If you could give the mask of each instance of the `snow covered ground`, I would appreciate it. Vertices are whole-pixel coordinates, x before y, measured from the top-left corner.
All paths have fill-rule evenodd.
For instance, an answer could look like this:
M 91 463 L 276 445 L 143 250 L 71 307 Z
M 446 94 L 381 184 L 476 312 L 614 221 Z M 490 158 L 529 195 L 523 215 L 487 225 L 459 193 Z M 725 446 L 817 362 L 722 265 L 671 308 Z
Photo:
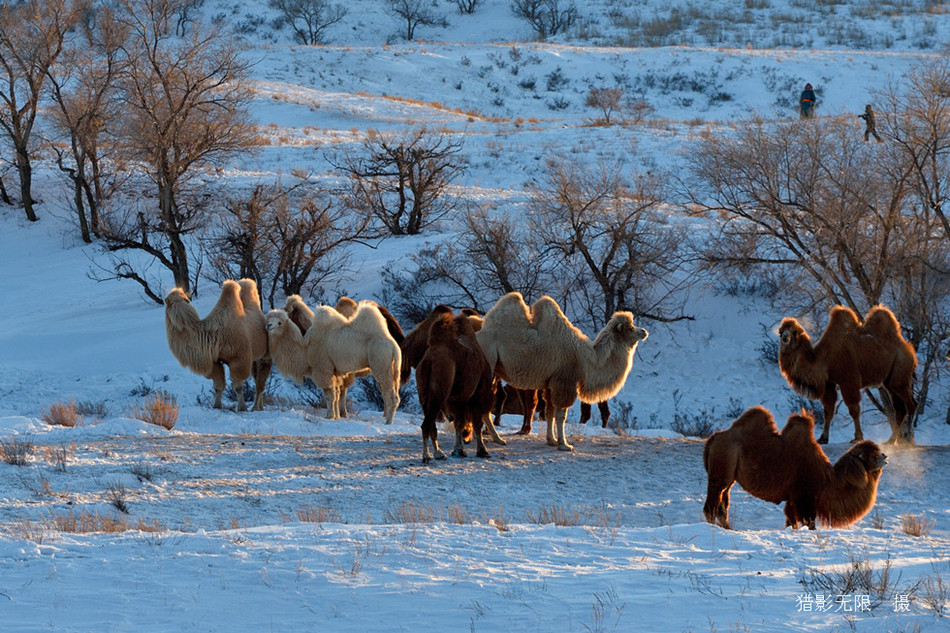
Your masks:
M 630 404 L 638 429 L 618 432 L 578 424 L 575 409 L 567 429 L 576 452 L 565 454 L 545 446 L 540 421 L 531 437 L 510 436 L 521 422 L 508 415 L 500 428 L 509 445 L 487 445 L 493 457 L 420 464 L 419 415 L 403 406 L 391 427 L 363 401 L 352 419 L 328 422 L 287 384 L 274 380 L 275 404 L 253 414 L 211 410 L 209 382 L 180 368 L 166 347 L 162 308 L 145 302 L 133 284 L 96 283 L 86 273 L 104 254 L 82 243 L 69 223 L 62 183 L 49 165 L 39 164 L 40 223 L 28 224 L 18 209 L 0 208 L 0 262 L 5 270 L 0 307 L 0 443 L 31 447 L 26 466 L 0 465 L 0 631 L 391 631 L 395 630 L 552 631 L 945 631 L 950 608 L 950 428 L 944 422 L 947 386 L 940 382 L 917 430 L 918 448 L 890 448 L 875 510 L 850 530 L 787 531 L 781 508 L 734 491 L 731 532 L 704 523 L 702 441 L 679 436 L 670 429 L 675 414 L 707 415 L 723 427 L 743 408 L 764 403 L 782 423 L 790 411 L 790 391 L 775 367 L 761 362 L 759 348 L 781 318 L 765 304 L 696 288 L 689 303 L 695 322 L 652 326 L 619 399 Z M 633 168 L 678 169 L 698 132 L 736 123 L 753 111 L 773 117 L 793 116 L 794 95 L 806 79 L 819 88 L 822 114 L 856 115 L 873 92 L 937 50 L 912 46 L 912 36 L 885 50 L 834 48 L 719 47 L 697 39 L 688 47 L 620 49 L 603 46 L 605 38 L 536 44 L 500 1 L 486 0 L 475 16 L 450 15 L 450 27 L 421 35 L 436 42 L 383 44 L 391 19 L 358 0 L 325 48 L 293 45 L 263 25 L 248 53 L 254 59 L 255 121 L 268 143 L 221 174 L 236 186 L 272 179 L 300 166 L 333 180 L 326 156 L 372 129 L 396 129 L 419 123 L 446 128 L 462 140 L 469 164 L 461 185 L 467 197 L 518 204 L 548 154 L 559 151 L 583 161 L 620 157 Z M 361 299 L 380 297 L 379 269 L 452 232 L 448 221 L 437 230 L 361 251 L 337 290 Z M 589 89 L 620 83 L 655 108 L 647 124 L 590 128 L 596 113 L 582 104 Z M 139 421 L 131 413 L 147 392 L 166 390 L 181 403 L 180 418 L 171 432 Z M 71 399 L 101 408 L 77 428 L 52 427 L 41 419 L 52 404 Z M 860 22 L 874 40 L 910 28 L 903 18 Z M 866 406 L 865 434 L 878 442 L 890 435 L 884 418 Z M 827 452 L 835 460 L 852 431 L 840 411 Z M 948 19 L 938 12 L 927 18 L 937 36 L 947 32 Z M 906 516 L 925 526 L 920 537 L 904 531 Z M 204 315 L 216 294 L 207 290 L 195 302 Z M 621 2 L 625 10 L 646 10 L 651 3 Z M 228 14 L 240 16 L 253 5 L 238 2 Z M 208 2 L 207 12 L 224 11 L 225 3 Z M 799 10 L 775 1 L 772 12 Z

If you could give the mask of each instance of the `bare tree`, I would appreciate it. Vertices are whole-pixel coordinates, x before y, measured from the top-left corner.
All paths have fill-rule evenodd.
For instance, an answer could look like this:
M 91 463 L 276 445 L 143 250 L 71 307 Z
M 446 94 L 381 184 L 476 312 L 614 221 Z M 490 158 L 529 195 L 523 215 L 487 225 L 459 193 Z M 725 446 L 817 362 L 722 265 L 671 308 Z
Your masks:
M 599 109 L 603 115 L 602 121 L 606 125 L 611 125 L 611 117 L 622 109 L 624 90 L 620 87 L 612 88 L 592 88 L 586 97 L 585 105 Z
M 223 226 L 211 240 L 211 264 L 219 281 L 225 278 L 250 277 L 256 280 L 261 291 L 273 306 L 277 294 L 312 294 L 315 288 L 340 275 L 347 269 L 345 246 L 360 238 L 366 227 L 365 219 L 355 217 L 340 205 L 334 203 L 328 192 L 316 189 L 305 179 L 287 188 L 279 183 L 271 185 L 258 185 L 249 197 L 228 199 Z
M 125 115 L 123 133 L 127 156 L 143 165 L 155 188 L 157 209 L 144 208 L 134 216 L 109 223 L 109 248 L 115 251 L 131 249 L 146 251 L 173 275 L 175 284 L 189 291 L 192 279 L 185 236 L 200 229 L 207 219 L 207 210 L 212 198 L 204 193 L 206 186 L 201 180 L 208 170 L 239 151 L 247 151 L 253 136 L 246 107 L 249 97 L 243 81 L 247 69 L 232 41 L 213 28 L 194 28 L 184 39 L 171 38 L 168 28 L 178 4 L 167 0 L 123 0 L 123 18 L 131 33 L 123 49 L 128 64 L 120 79 L 121 97 Z M 135 280 L 154 298 L 149 282 L 127 261 L 116 266 L 116 277 Z
M 458 8 L 458 9 L 461 14 L 473 14 L 478 4 L 479 0 L 453 0 Z
M 547 258 L 542 257 L 533 241 L 533 233 L 526 224 L 504 214 L 495 214 L 483 206 L 469 209 L 463 218 L 463 225 L 456 237 L 422 249 L 409 256 L 415 266 L 414 270 L 389 270 L 386 274 L 386 300 L 391 309 L 395 306 L 401 313 L 418 322 L 438 303 L 459 307 L 471 307 L 481 311 L 487 310 L 500 295 L 514 291 L 521 292 L 529 301 L 540 296 L 550 284 L 546 274 Z
M 446 193 L 454 177 L 462 172 L 464 167 L 460 154 L 461 144 L 442 133 L 432 132 L 422 127 L 400 134 L 390 134 L 370 130 L 358 153 L 347 153 L 336 166 L 349 177 L 351 185 L 351 205 L 377 219 L 389 233 L 396 235 L 415 235 L 456 208 L 457 199 Z
M 414 39 L 415 30 L 420 26 L 446 26 L 445 18 L 433 12 L 430 0 L 386 0 L 393 15 L 402 22 L 405 28 L 404 33 L 405 38 L 410 41 Z
M 862 314 L 876 303 L 894 305 L 908 338 L 918 349 L 927 383 L 932 363 L 927 356 L 941 353 L 949 332 L 946 328 L 949 294 L 947 238 L 938 239 L 940 223 L 934 210 L 916 202 L 913 167 L 897 152 L 877 151 L 864 142 L 855 127 L 831 120 L 805 126 L 795 123 L 749 122 L 731 136 L 708 135 L 690 161 L 702 185 L 693 197 L 698 207 L 714 212 L 720 223 L 718 236 L 711 240 L 703 256 L 711 266 L 774 278 L 783 291 L 774 298 L 783 308 L 824 318 L 831 304 L 844 304 Z M 892 430 L 903 441 L 914 441 L 910 426 Z M 887 401 L 880 403 L 893 421 Z M 912 303 L 926 308 L 907 308 Z
M 601 326 L 618 310 L 630 310 L 642 317 L 665 322 L 691 318 L 682 313 L 682 292 L 689 278 L 682 272 L 684 232 L 662 214 L 663 196 L 656 180 L 639 174 L 633 182 L 628 182 L 619 166 L 602 162 L 595 168 L 589 168 L 561 159 L 550 159 L 542 182 L 531 185 L 532 201 L 528 204 L 531 223 L 543 248 L 556 254 L 564 271 L 564 295 L 576 314 L 584 314 L 595 327 Z
M 578 12 L 574 0 L 569 0 L 562 6 L 561 0 L 511 0 L 511 8 L 515 15 L 526 19 L 537 35 L 542 40 L 571 28 L 578 18 Z
M 73 188 L 73 205 L 79 222 L 82 239 L 87 243 L 101 234 L 100 208 L 118 185 L 117 174 L 121 163 L 116 136 L 108 131 L 120 128 L 117 92 L 117 77 L 125 67 L 119 51 L 127 35 L 127 30 L 120 25 L 109 7 L 100 7 L 94 26 L 87 27 L 86 36 L 64 50 L 62 63 L 48 70 L 51 96 L 57 108 L 51 113 L 54 127 L 68 138 L 68 146 L 51 142 L 60 170 L 67 174 Z
M 347 14 L 346 8 L 339 4 L 332 4 L 327 0 L 269 0 L 269 5 L 280 12 L 293 31 L 296 38 L 301 44 L 314 45 L 323 43 L 326 30 L 330 27 L 342 21 Z
M 2 69 L 3 87 L 0 91 L 0 128 L 12 144 L 20 188 L 20 200 L 28 220 L 37 221 L 32 193 L 32 173 L 31 138 L 48 71 L 62 52 L 67 31 L 78 21 L 84 0 L 30 0 L 16 3 L 0 3 L 0 65 Z

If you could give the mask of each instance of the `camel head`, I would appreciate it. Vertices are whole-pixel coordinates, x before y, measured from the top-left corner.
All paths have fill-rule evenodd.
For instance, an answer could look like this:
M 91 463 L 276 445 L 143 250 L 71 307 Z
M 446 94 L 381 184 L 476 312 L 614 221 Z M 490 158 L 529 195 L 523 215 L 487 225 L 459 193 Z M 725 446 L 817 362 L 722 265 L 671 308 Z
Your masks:
M 285 310 L 277 309 L 272 309 L 267 314 L 265 320 L 267 332 L 269 336 L 278 336 L 284 332 L 292 322 Z
M 869 473 L 882 470 L 888 460 L 887 455 L 882 452 L 878 445 L 869 440 L 865 440 L 854 445 L 849 452 L 855 454 L 865 467 Z
M 608 329 L 614 334 L 618 341 L 623 342 L 627 347 L 631 347 L 648 338 L 649 333 L 646 329 L 635 326 L 632 312 L 620 311 L 614 314 L 608 324 Z
M 810 348 L 811 342 L 810 338 L 798 321 L 792 317 L 788 317 L 783 319 L 779 327 L 780 348 L 780 352 L 794 349 L 806 342 Z

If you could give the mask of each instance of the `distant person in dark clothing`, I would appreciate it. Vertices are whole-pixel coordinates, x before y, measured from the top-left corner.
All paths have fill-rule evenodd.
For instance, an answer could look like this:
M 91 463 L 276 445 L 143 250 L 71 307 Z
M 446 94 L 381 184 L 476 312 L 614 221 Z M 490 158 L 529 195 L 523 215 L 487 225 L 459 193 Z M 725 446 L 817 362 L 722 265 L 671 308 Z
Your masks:
M 865 120 L 866 124 L 864 135 L 864 139 L 867 143 L 869 140 L 869 136 L 873 135 L 878 142 L 882 142 L 882 140 L 876 131 L 876 125 L 875 114 L 870 104 L 867 103 L 864 114 L 857 115 L 861 118 Z
M 811 118 L 814 113 L 814 109 L 816 105 L 816 97 L 812 85 L 807 82 L 800 96 L 800 118 Z

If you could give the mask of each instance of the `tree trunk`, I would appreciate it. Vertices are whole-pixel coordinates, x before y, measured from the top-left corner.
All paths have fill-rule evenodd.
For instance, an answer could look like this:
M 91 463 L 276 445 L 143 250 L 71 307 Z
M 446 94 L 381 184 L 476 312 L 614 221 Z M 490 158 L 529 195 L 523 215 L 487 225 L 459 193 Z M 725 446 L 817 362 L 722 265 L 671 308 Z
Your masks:
M 77 215 L 79 221 L 82 239 L 87 244 L 92 242 L 84 206 L 83 197 L 83 188 L 79 175 L 72 177 L 74 188 L 74 202 Z
M 17 148 L 16 153 L 16 165 L 19 177 L 21 193 L 21 201 L 28 220 L 34 222 L 38 220 L 34 208 L 34 202 L 31 195 L 32 175 L 32 168 L 28 154 L 25 148 Z

